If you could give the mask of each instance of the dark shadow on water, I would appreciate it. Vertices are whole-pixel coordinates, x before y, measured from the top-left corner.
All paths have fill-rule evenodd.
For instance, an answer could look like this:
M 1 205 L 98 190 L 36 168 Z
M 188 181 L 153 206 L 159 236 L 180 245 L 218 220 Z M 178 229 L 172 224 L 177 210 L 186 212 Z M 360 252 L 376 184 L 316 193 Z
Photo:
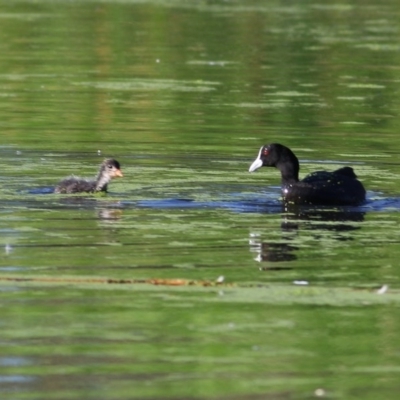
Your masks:
M 144 200 L 121 201 L 122 206 L 126 208 L 140 208 L 171 209 L 220 208 L 242 213 L 258 213 L 263 214 L 282 213 L 282 204 L 278 193 L 264 193 L 249 194 L 231 193 L 228 198 L 221 200 L 198 201 L 183 197 L 181 198 L 175 198 Z M 321 210 L 330 210 L 334 209 L 333 213 L 337 213 L 337 209 L 343 210 L 347 215 L 353 212 L 366 212 L 373 211 L 377 212 L 400 211 L 400 198 L 394 197 L 384 197 L 377 193 L 369 192 L 365 203 L 358 206 L 349 206 L 337 208 L 331 206 L 327 207 L 318 207 Z M 302 206 L 299 210 L 300 215 L 310 215 L 310 210 L 315 210 L 316 207 L 312 207 Z
M 31 189 L 27 191 L 21 191 L 22 194 L 25 193 L 37 195 L 43 195 L 50 194 L 54 193 L 54 187 L 41 187 L 37 188 Z
M 247 213 L 274 214 L 282 212 L 282 204 L 277 189 L 270 192 L 252 193 L 224 193 L 224 200 L 197 201 L 186 197 L 159 199 L 135 200 L 133 193 L 132 200 L 126 198 L 126 194 L 112 192 L 105 194 L 95 195 L 91 194 L 67 195 L 57 195 L 51 198 L 51 202 L 47 204 L 48 208 L 70 207 L 74 208 L 78 206 L 85 208 L 98 207 L 100 198 L 102 203 L 101 207 L 115 207 L 125 209 L 135 208 L 164 209 L 200 209 L 204 208 L 219 209 L 225 209 L 239 213 Z M 364 205 L 341 208 L 347 216 L 353 212 L 375 212 L 400 211 L 400 198 L 394 197 L 383 197 L 380 193 L 368 192 L 367 199 Z M 37 205 L 46 206 L 47 201 L 48 196 L 43 196 L 43 202 L 39 198 L 33 199 L 26 198 L 26 195 L 48 195 L 53 194 L 54 187 L 41 187 L 32 189 L 20 191 L 21 197 L 17 203 L 24 204 L 33 208 Z M 304 207 L 298 210 L 299 217 L 310 218 L 310 209 Z M 337 210 L 334 210 L 335 215 L 330 215 L 337 219 Z M 111 201 L 107 205 L 107 199 Z
M 122 202 L 123 205 L 127 207 L 149 208 L 160 209 L 197 209 L 206 208 L 217 209 L 215 208 L 227 209 L 235 212 L 244 213 L 277 213 L 281 212 L 281 205 L 279 201 L 273 200 L 268 201 L 253 199 L 231 200 L 199 201 L 182 198 L 169 198 L 171 199 L 149 200 L 142 200 L 134 202 Z

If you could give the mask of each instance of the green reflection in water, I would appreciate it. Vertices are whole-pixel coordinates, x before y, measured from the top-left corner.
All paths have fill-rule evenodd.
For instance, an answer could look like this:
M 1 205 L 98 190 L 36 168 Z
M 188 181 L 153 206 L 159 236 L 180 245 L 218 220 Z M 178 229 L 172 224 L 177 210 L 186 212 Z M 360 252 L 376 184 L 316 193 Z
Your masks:
M 226 399 L 279 398 L 303 399 L 323 394 L 337 398 L 397 398 L 399 363 L 397 358 L 399 283 L 398 176 L 399 133 L 398 3 L 393 1 L 343 3 L 238 1 L 234 2 L 140 1 L 16 1 L 0 4 L 0 106 L 1 112 L 0 181 L 0 278 L 35 277 L 39 282 L 1 282 L 0 397 L 26 399 L 222 398 Z M 350 216 L 333 210 L 302 213 L 280 209 L 277 171 L 246 173 L 261 144 L 280 141 L 294 149 L 302 162 L 302 174 L 351 164 L 369 191 L 367 205 Z M 70 173 L 93 177 L 102 158 L 111 156 L 121 161 L 124 178 L 111 184 L 108 196 L 61 196 L 32 193 L 32 189 L 50 187 Z M 39 279 L 179 279 L 215 281 L 223 275 L 226 285 L 209 288 L 43 282 Z M 293 281 L 308 282 L 306 287 L 294 286 Z M 387 293 L 376 293 L 387 284 Z

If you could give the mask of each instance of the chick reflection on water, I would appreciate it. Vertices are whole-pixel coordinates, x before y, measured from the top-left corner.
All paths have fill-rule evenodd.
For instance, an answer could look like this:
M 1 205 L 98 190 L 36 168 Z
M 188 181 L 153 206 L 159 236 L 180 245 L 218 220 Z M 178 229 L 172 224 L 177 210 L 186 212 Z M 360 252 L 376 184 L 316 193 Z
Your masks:
M 298 177 L 300 168 L 298 159 L 292 151 L 287 147 L 276 143 L 261 146 L 257 157 L 250 167 L 248 172 L 252 172 L 263 166 L 276 167 L 281 173 L 281 183 L 282 195 L 284 202 L 295 204 L 312 205 L 358 205 L 364 202 L 366 193 L 362 184 L 358 179 L 352 168 L 346 166 L 331 172 L 323 171 L 317 171 L 307 176 L 300 182 Z
M 120 163 L 114 159 L 105 159 L 101 165 L 97 176 L 95 180 L 89 180 L 81 178 L 75 176 L 71 176 L 59 182 L 55 188 L 54 193 L 68 194 L 75 193 L 84 193 L 107 192 L 109 182 L 116 177 L 123 177 L 120 167 Z

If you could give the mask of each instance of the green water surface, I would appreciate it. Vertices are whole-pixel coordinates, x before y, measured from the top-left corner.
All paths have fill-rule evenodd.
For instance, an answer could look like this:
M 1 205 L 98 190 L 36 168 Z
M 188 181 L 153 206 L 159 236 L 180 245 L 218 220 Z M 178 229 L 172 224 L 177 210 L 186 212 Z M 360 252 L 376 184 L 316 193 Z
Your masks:
M 0 344 L 0 399 L 231 399 L 397 399 L 400 388 L 400 228 L 400 133 L 400 72 L 399 5 L 397 1 L 294 1 L 76 0 L 0 0 Z M 282 208 L 277 170 L 264 168 L 251 175 L 247 170 L 263 143 L 279 142 L 291 147 L 301 160 L 301 176 L 313 171 L 351 165 L 367 189 L 367 202 L 358 208 Z M 124 177 L 110 183 L 108 195 L 57 195 L 48 192 L 62 178 L 71 174 L 94 176 L 103 157 L 114 157 L 121 163 Z

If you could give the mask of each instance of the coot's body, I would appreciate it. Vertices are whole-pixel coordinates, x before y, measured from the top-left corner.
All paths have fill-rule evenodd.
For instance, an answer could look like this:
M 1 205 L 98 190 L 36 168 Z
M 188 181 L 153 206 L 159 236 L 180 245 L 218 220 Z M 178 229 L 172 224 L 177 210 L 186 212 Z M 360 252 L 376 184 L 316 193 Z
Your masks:
M 272 144 L 262 146 L 257 157 L 250 167 L 249 171 L 252 172 L 263 166 L 275 167 L 281 171 L 281 183 L 283 200 L 287 203 L 317 205 L 357 205 L 365 201 L 365 190 L 362 184 L 359 180 L 351 167 L 344 167 L 331 172 L 323 171 L 318 171 L 311 174 L 299 182 L 298 175 L 300 169 L 298 159 L 290 149 L 280 144 Z
M 58 183 L 54 190 L 54 193 L 65 193 L 69 194 L 74 193 L 92 193 L 101 191 L 106 192 L 108 185 L 112 178 L 117 177 L 122 177 L 123 175 L 120 169 L 120 165 L 118 161 L 113 159 L 107 159 L 103 161 L 100 167 L 99 172 L 95 180 L 88 180 L 73 176 L 65 179 Z

